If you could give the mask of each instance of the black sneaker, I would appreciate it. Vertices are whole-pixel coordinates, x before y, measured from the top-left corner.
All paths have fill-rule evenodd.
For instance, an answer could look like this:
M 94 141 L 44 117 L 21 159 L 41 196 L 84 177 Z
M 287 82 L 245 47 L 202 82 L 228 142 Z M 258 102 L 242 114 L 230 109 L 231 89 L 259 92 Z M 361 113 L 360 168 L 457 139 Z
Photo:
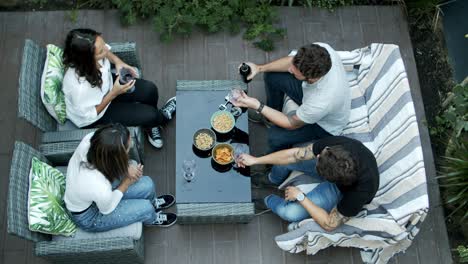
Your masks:
M 166 195 L 162 195 L 153 200 L 153 205 L 157 211 L 158 210 L 166 209 L 172 206 L 175 202 L 175 198 L 173 195 L 167 194 Z
M 146 226 L 165 227 L 169 227 L 173 225 L 177 222 L 177 215 L 173 213 L 166 213 L 158 212 L 156 215 L 156 220 L 151 224 L 150 224 Z
M 269 210 L 270 208 L 269 209 L 265 203 L 265 201 L 266 197 L 263 199 L 253 199 L 254 206 L 256 210 L 261 211 Z
M 251 181 L 253 186 L 251 187 L 256 188 L 275 188 L 275 190 L 278 186 L 273 183 L 268 179 L 268 175 L 266 175 L 261 173 L 253 172 L 255 173 L 251 173 Z
M 176 111 L 176 98 L 175 96 L 171 98 L 166 102 L 166 103 L 161 109 L 162 114 L 169 120 L 171 120 L 173 115 Z
M 159 126 L 151 128 L 148 132 L 148 139 L 149 141 L 154 147 L 159 149 L 162 148 L 163 144 L 162 133 L 162 127 L 160 126 Z

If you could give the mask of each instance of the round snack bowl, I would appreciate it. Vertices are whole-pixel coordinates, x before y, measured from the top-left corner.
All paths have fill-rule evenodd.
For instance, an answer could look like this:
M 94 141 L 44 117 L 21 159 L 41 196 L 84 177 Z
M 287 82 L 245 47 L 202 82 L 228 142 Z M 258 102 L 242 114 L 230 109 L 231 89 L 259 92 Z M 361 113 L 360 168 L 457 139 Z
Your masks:
M 211 129 L 203 128 L 196 131 L 193 136 L 193 144 L 195 147 L 197 149 L 201 151 L 207 151 L 211 150 L 214 146 L 216 142 L 216 134 Z M 210 136 L 213 140 L 212 144 L 207 148 L 202 148 L 196 145 L 196 138 L 200 133 L 204 133 Z
M 211 117 L 210 122 L 213 129 L 214 130 L 219 133 L 222 134 L 226 134 L 230 132 L 234 127 L 236 122 L 234 117 L 233 114 L 227 111 L 219 110 L 221 111 L 216 111 Z M 217 116 L 221 116 L 219 115 L 227 115 L 232 122 L 232 126 L 227 130 L 225 131 L 221 131 L 216 128 L 214 124 L 214 121 Z
M 233 153 L 234 149 L 233 149 L 232 145 L 225 143 L 218 143 L 212 150 L 212 158 L 217 164 L 222 165 L 227 165 L 233 162 L 234 158 L 233 157 Z M 217 149 L 222 148 L 224 147 L 227 147 L 230 151 L 231 155 L 230 160 L 227 162 L 218 161 L 216 158 L 216 153 Z

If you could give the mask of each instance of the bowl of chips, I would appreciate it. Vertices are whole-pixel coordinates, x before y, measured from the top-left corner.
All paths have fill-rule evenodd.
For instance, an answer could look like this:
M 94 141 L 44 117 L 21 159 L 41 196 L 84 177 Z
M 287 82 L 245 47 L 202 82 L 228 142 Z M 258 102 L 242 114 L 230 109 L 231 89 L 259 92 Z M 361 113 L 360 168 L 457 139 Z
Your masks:
M 233 150 L 234 152 L 232 145 L 225 143 L 218 143 L 212 150 L 212 157 L 215 162 L 221 165 L 226 165 L 232 163 L 234 159 L 233 156 Z
M 212 128 L 217 132 L 221 134 L 225 134 L 228 133 L 234 128 L 235 124 L 235 119 L 233 115 L 230 112 L 226 111 L 217 111 L 211 116 L 211 120 L 210 120 Z
M 193 145 L 199 150 L 204 151 L 211 150 L 215 144 L 216 140 L 216 135 L 211 129 L 203 128 L 196 131 L 193 137 Z

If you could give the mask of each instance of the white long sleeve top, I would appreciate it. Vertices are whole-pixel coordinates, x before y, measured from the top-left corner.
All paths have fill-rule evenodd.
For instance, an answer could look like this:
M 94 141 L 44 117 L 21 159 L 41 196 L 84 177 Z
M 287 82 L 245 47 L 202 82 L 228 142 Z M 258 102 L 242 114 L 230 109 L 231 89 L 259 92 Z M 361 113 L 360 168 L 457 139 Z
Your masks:
M 76 72 L 75 68 L 68 68 L 64 76 L 62 88 L 65 98 L 67 117 L 69 119 L 78 127 L 84 127 L 93 123 L 102 117 L 110 104 L 107 105 L 105 109 L 98 114 L 95 107 L 100 104 L 107 93 L 113 88 L 113 83 L 110 62 L 106 57 L 98 62 L 101 66 L 100 71 L 101 72 L 102 84 L 101 88 L 97 87 L 92 87 L 90 83 L 83 77 L 79 77 Z
M 93 132 L 85 136 L 75 151 L 69 162 L 66 177 L 66 186 L 64 198 L 67 209 L 72 212 L 80 212 L 85 210 L 94 202 L 102 214 L 108 214 L 113 211 L 122 199 L 123 194 L 119 189 L 113 190 L 111 183 L 98 169 L 91 169 L 86 166 L 87 160 L 87 154 L 90 147 L 90 140 L 94 133 Z

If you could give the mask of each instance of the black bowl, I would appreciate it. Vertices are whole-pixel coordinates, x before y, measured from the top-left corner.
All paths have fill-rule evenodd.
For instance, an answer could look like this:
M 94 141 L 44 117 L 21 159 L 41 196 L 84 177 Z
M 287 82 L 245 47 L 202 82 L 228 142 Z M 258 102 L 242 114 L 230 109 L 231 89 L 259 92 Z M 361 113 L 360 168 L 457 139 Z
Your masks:
M 195 148 L 201 151 L 206 151 L 210 150 L 215 146 L 216 142 L 216 135 L 211 129 L 203 128 L 196 131 L 193 136 L 193 144 Z M 196 145 L 196 138 L 200 133 L 204 133 L 209 135 L 213 140 L 212 144 L 207 148 L 201 148 Z

